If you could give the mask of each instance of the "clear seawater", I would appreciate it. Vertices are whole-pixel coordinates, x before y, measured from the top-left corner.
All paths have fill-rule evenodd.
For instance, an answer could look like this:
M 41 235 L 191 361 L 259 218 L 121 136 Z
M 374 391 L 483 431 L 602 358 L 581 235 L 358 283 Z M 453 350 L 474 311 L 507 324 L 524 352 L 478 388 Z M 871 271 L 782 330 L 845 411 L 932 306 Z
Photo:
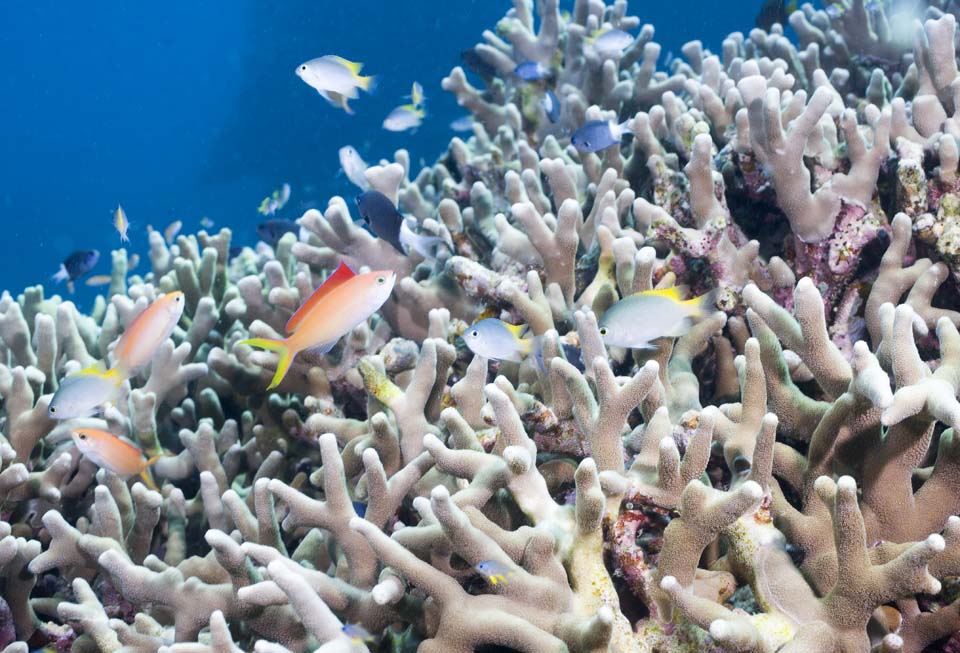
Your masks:
M 414 172 L 442 154 L 453 134 L 448 123 L 465 113 L 439 83 L 469 47 L 513 5 L 505 0 L 412 0 L 351 2 L 326 0 L 178 0 L 160 3 L 79 2 L 6 0 L 0 3 L 0 222 L 0 288 L 17 293 L 25 286 L 43 282 L 49 293 L 66 291 L 49 280 L 63 259 L 75 249 L 99 249 L 103 256 L 93 274 L 109 274 L 110 250 L 121 245 L 111 223 L 112 211 L 121 202 L 132 223 L 129 249 L 145 256 L 147 224 L 161 230 L 174 220 L 183 220 L 185 232 L 196 232 L 204 215 L 234 231 L 235 244 L 255 244 L 259 201 L 284 182 L 292 184 L 292 200 L 277 216 L 295 220 L 308 206 L 323 208 L 333 194 L 352 198 L 356 190 L 339 171 L 338 149 L 349 143 L 371 164 L 403 147 L 410 151 Z M 656 41 L 677 56 L 684 42 L 697 37 L 715 52 L 728 32 L 751 30 L 760 0 L 632 0 L 628 11 L 656 27 Z M 378 75 L 377 93 L 353 101 L 354 116 L 331 107 L 293 73 L 299 62 L 332 53 L 366 64 L 363 73 Z M 428 116 L 417 132 L 390 133 L 380 127 L 385 114 L 403 101 L 414 79 L 425 86 Z M 74 299 L 83 310 L 89 307 L 96 290 L 80 284 Z M 145 257 L 138 272 L 148 269 Z

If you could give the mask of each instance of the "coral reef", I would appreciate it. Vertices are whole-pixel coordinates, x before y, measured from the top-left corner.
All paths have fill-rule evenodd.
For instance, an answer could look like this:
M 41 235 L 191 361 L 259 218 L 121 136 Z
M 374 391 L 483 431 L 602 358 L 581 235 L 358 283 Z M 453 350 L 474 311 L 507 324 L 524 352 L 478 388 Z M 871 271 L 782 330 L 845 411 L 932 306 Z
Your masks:
M 406 151 L 365 171 L 369 183 L 453 247 L 434 260 L 404 255 L 355 224 L 344 198 L 300 217 L 301 232 L 230 257 L 231 231 L 179 236 L 172 246 L 153 231 L 147 274 L 129 274 L 126 251 L 113 252 L 113 282 L 88 315 L 38 286 L 0 299 L 0 651 L 154 652 L 309 651 L 531 652 L 830 652 L 954 650 L 960 642 L 960 332 L 960 138 L 955 3 L 932 2 L 905 40 L 884 8 L 847 0 L 830 13 L 805 4 L 788 18 L 800 45 L 785 38 L 782 26 L 729 35 L 716 55 L 694 40 L 665 71 L 650 25 L 623 52 L 598 54 L 587 37 L 602 29 L 636 29 L 624 1 L 577 0 L 569 17 L 552 1 L 518 1 L 474 53 L 498 74 L 481 90 L 457 67 L 442 83 L 475 118 L 472 134 L 414 177 Z M 325 354 L 303 352 L 275 391 L 265 392 L 278 358 L 240 341 L 280 336 L 288 318 L 342 260 L 355 269 L 393 269 L 399 278 L 390 301 Z M 65 374 L 109 359 L 113 342 L 151 301 L 174 289 L 185 293 L 185 316 L 146 369 L 124 382 L 123 398 L 96 417 L 53 422 L 46 409 Z M 717 293 L 717 309 L 678 338 L 661 338 L 655 351 L 604 347 L 597 320 L 616 301 L 635 292 L 678 285 Z M 73 445 L 70 430 L 97 427 L 129 438 L 146 453 L 173 452 L 151 467 L 159 492 L 100 468 Z M 529 325 L 541 349 L 521 363 L 489 361 L 471 354 L 459 336 L 481 315 Z M 629 120 L 629 137 L 598 153 L 578 153 L 568 138 L 585 120 Z M 525 60 L 550 68 L 549 80 L 527 84 L 509 74 Z M 562 102 L 561 117 L 551 124 L 537 102 L 549 82 Z

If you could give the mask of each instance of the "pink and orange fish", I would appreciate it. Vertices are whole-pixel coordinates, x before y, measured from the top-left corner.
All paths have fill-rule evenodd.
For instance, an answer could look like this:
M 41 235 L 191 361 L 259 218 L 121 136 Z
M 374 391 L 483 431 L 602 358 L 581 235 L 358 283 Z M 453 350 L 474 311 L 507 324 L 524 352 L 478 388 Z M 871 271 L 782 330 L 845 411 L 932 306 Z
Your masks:
M 84 428 L 72 431 L 71 436 L 79 451 L 99 466 L 123 478 L 139 475 L 150 489 L 158 489 L 148 471 L 149 467 L 158 460 L 172 454 L 164 453 L 145 459 L 139 448 L 114 434 L 104 430 Z
M 181 317 L 184 310 L 185 301 L 183 292 L 175 291 L 164 295 L 153 302 L 128 325 L 113 351 L 114 367 L 128 377 L 150 362 L 160 345 L 167 340 Z
M 324 353 L 330 350 L 342 336 L 367 319 L 381 307 L 390 296 L 396 280 L 396 274 L 389 270 L 381 270 L 360 274 L 354 272 L 342 261 L 339 266 L 293 315 L 286 324 L 286 332 L 291 335 L 285 339 L 251 338 L 238 343 L 277 352 L 280 356 L 276 372 L 267 390 L 274 388 L 283 380 L 294 358 L 299 352 L 309 349 Z

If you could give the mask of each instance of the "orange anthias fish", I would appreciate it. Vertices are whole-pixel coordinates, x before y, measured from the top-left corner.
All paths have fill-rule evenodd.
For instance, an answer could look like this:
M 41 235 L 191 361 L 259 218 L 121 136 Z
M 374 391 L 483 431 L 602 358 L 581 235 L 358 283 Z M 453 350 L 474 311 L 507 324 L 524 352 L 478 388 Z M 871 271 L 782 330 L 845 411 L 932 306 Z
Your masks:
M 96 429 L 75 429 L 71 435 L 79 451 L 99 466 L 121 477 L 140 475 L 149 488 L 156 490 L 158 489 L 147 469 L 159 459 L 172 454 L 164 453 L 145 460 L 140 449 L 131 443 L 107 431 Z
M 314 349 L 321 353 L 329 351 L 341 337 L 368 318 L 382 306 L 390 296 L 396 280 L 396 274 L 388 269 L 361 274 L 354 273 L 344 262 L 340 265 L 292 316 L 286 325 L 286 331 L 292 335 L 282 340 L 260 338 L 247 339 L 238 343 L 278 352 L 280 356 L 276 372 L 267 390 L 274 388 L 283 380 L 296 354 L 307 349 Z
M 114 367 L 126 375 L 132 374 L 145 365 L 150 362 L 160 345 L 169 337 L 184 311 L 184 292 L 176 291 L 164 295 L 152 303 L 129 324 L 113 351 Z

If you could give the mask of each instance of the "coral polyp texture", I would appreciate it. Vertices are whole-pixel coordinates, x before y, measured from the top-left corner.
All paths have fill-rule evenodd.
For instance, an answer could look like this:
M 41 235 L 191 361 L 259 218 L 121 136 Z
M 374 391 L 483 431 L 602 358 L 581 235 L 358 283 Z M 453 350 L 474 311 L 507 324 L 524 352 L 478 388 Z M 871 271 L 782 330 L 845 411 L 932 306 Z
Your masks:
M 730 35 L 716 54 L 692 40 L 665 70 L 653 27 L 628 14 L 625 1 L 577 0 L 568 15 L 552 0 L 518 0 L 472 53 L 487 82 L 479 89 L 456 67 L 442 83 L 474 117 L 473 133 L 415 176 L 405 150 L 365 171 L 368 183 L 450 245 L 434 260 L 404 254 L 362 228 L 340 196 L 299 218 L 301 231 L 230 257 L 231 231 L 179 236 L 171 246 L 153 231 L 147 273 L 130 273 L 125 250 L 113 251 L 112 283 L 88 315 L 38 286 L 0 299 L 0 650 L 150 653 L 352 651 L 583 653 L 960 651 L 960 294 L 960 136 L 955 2 L 932 2 L 916 17 L 893 16 L 882 3 L 845 0 L 829 12 L 805 4 L 789 17 L 798 45 L 780 27 Z M 282 337 L 287 319 L 343 261 L 353 269 L 393 269 L 399 277 L 389 301 L 325 353 L 303 351 L 275 390 L 266 391 L 279 360 L 240 341 Z M 51 398 L 67 374 L 109 359 L 114 342 L 156 297 L 182 290 L 185 315 L 146 368 L 123 380 L 120 398 L 97 415 L 58 422 L 48 417 Z M 598 323 L 613 304 L 635 292 L 676 287 L 693 297 L 713 291 L 716 303 L 682 335 L 666 334 L 646 350 L 606 346 Z M 149 470 L 159 489 L 114 473 L 77 449 L 70 434 L 82 426 L 122 435 L 151 455 L 167 452 Z M 537 350 L 520 361 L 490 361 L 470 352 L 461 335 L 483 316 L 528 325 Z M 571 134 L 590 119 L 626 125 L 623 141 L 589 154 L 570 145 Z M 600 52 L 591 36 L 606 28 L 639 32 L 623 51 Z M 531 60 L 550 70 L 544 81 L 524 82 L 511 73 Z M 551 123 L 538 101 L 549 85 L 561 102 L 560 117 Z

